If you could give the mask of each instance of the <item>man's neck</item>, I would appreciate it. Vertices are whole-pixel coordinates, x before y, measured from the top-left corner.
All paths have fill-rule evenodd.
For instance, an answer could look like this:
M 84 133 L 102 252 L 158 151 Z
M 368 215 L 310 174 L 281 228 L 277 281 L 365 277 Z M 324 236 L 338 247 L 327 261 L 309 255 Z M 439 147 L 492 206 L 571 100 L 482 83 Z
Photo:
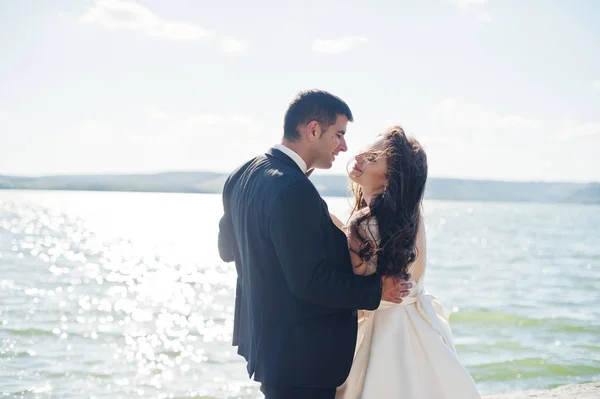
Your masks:
M 307 170 L 309 170 L 313 169 L 312 162 L 308 156 L 307 155 L 308 151 L 306 149 L 304 145 L 298 142 L 293 142 L 286 140 L 282 140 L 281 145 L 282 145 L 290 149 L 296 153 L 303 159 L 306 164 L 307 168 Z

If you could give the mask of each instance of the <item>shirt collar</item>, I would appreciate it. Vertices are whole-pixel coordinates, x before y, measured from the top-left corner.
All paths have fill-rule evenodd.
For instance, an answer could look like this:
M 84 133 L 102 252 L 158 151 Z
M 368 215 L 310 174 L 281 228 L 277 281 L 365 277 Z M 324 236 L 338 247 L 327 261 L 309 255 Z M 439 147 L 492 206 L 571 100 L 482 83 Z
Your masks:
M 307 167 L 306 163 L 302 158 L 301 156 L 291 149 L 285 146 L 280 144 L 275 144 L 274 148 L 282 152 L 293 160 L 298 166 L 305 175 L 307 172 Z

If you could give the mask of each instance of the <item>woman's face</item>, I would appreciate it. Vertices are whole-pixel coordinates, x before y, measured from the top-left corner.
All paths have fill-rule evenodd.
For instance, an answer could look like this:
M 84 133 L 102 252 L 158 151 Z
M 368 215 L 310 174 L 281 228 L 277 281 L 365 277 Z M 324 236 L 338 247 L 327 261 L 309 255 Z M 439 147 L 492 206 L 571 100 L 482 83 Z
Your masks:
M 355 157 L 352 169 L 349 173 L 350 179 L 360 185 L 363 189 L 375 194 L 383 192 L 388 180 L 386 175 L 387 171 L 387 157 L 383 154 L 384 150 L 384 141 L 381 139 L 377 141 L 366 150 L 359 153 Z

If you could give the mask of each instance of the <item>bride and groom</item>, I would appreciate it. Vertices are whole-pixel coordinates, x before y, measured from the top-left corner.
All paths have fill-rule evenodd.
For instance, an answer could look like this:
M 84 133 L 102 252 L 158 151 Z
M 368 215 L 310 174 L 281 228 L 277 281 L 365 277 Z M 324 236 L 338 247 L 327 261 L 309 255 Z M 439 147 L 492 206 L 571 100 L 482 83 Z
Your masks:
M 368 148 L 357 155 L 349 175 L 356 204 L 346 225 L 329 212 L 327 205 L 308 178 L 314 168 L 329 169 L 340 151 L 347 151 L 345 136 L 347 124 L 354 119 L 346 103 L 332 94 L 318 90 L 300 92 L 286 111 L 282 144 L 247 162 L 229 176 L 223 188 L 224 214 L 219 225 L 218 248 L 224 262 L 235 262 L 237 274 L 233 344 L 246 360 L 249 375 L 261 383 L 261 390 L 267 399 L 322 398 L 411 399 L 480 398 L 472 379 L 456 356 L 447 314 L 437 299 L 424 291 L 424 276 L 426 265 L 426 239 L 421 207 L 427 176 L 427 158 L 419 142 L 396 126 L 389 129 Z

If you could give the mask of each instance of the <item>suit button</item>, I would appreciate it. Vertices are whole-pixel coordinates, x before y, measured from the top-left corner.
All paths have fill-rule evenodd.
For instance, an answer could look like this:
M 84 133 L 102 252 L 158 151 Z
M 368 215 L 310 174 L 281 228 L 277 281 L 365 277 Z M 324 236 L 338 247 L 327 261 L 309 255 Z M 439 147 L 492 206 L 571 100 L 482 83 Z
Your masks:
M 352 316 L 357 316 L 357 311 L 355 310 L 353 311 L 352 312 Z

